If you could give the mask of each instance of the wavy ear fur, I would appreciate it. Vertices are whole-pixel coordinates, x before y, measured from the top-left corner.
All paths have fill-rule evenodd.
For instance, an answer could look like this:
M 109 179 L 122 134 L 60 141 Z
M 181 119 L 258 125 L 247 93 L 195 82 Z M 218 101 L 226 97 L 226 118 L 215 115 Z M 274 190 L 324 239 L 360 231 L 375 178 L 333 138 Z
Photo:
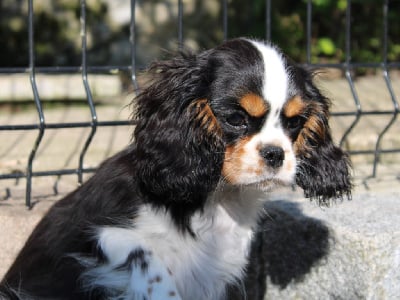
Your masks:
M 316 199 L 319 203 L 327 205 L 331 199 L 343 198 L 344 195 L 351 199 L 351 192 L 352 186 L 350 172 L 350 162 L 347 155 L 338 147 L 334 145 L 331 141 L 325 140 L 323 143 L 314 148 L 308 155 L 302 157 L 297 173 L 296 182 L 299 186 L 303 188 L 305 196 L 312 199 Z
M 148 201 L 156 207 L 164 207 L 170 211 L 179 228 L 190 230 L 189 217 L 196 211 L 203 207 L 208 195 L 217 185 L 222 167 L 223 157 L 223 146 L 220 133 L 219 125 L 209 106 L 207 99 L 209 84 L 205 70 L 207 66 L 207 51 L 199 55 L 183 54 L 179 57 L 171 60 L 153 64 L 149 71 L 152 77 L 152 83 L 137 97 L 137 125 L 134 132 L 135 158 L 139 185 L 145 195 L 149 197 Z
M 312 81 L 312 75 L 309 71 L 299 68 L 297 71 L 301 77 L 303 95 L 301 96 L 310 101 L 308 116 L 307 120 L 295 143 L 299 164 L 296 177 L 296 182 L 304 191 L 305 196 L 316 200 L 321 204 L 329 205 L 329 200 L 346 197 L 351 199 L 351 191 L 352 187 L 351 176 L 351 164 L 348 155 L 340 148 L 334 144 L 328 123 L 330 102 L 326 97 L 321 94 Z

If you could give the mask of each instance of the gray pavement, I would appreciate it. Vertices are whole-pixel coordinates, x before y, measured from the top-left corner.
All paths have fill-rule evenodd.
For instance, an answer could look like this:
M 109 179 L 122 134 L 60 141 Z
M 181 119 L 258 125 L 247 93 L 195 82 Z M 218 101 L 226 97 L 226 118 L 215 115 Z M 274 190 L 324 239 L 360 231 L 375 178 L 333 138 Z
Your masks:
M 277 239 L 273 231 L 267 239 L 280 242 L 273 247 L 280 249 L 280 256 L 284 265 L 292 264 L 289 268 L 298 269 L 311 259 L 312 263 L 304 274 L 286 281 L 287 286 L 275 281 L 273 276 L 267 276 L 267 291 L 264 299 L 368 299 L 391 300 L 400 299 L 400 185 L 399 178 L 391 175 L 385 175 L 377 179 L 371 179 L 366 182 L 358 181 L 351 201 L 344 201 L 323 209 L 296 195 L 276 195 L 272 200 L 272 208 L 281 213 L 280 227 L 289 228 L 295 223 L 299 231 L 287 231 L 284 239 Z M 298 241 L 296 250 L 302 254 L 291 255 L 286 240 Z M 279 258 L 269 263 L 279 265 Z M 327 251 L 319 257 L 314 256 L 322 251 Z M 329 243 L 328 248 L 324 250 L 325 242 Z M 398 164 L 396 168 L 398 174 L 400 169 Z M 298 256 L 303 257 L 300 262 Z M 280 271 L 284 273 L 285 269 Z

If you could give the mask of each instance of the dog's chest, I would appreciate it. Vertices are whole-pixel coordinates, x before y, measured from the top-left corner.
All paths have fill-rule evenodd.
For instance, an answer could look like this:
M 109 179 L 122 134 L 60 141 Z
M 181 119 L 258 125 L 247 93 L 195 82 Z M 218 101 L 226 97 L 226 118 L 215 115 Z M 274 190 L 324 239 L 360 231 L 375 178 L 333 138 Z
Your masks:
M 225 290 L 225 285 L 236 281 L 241 275 L 247 260 L 246 259 L 252 232 L 250 228 L 241 227 L 230 217 L 222 207 L 218 206 L 212 210 L 208 210 L 203 214 L 194 216 L 192 220 L 192 227 L 195 234 L 195 238 L 187 234 L 183 234 L 177 230 L 168 216 L 160 212 L 154 212 L 148 207 L 143 207 L 134 223 L 134 229 L 120 229 L 110 228 L 103 230 L 100 236 L 100 242 L 105 253 L 113 264 L 121 264 L 131 252 L 138 248 L 149 251 L 162 262 L 174 280 L 182 299 L 221 299 Z

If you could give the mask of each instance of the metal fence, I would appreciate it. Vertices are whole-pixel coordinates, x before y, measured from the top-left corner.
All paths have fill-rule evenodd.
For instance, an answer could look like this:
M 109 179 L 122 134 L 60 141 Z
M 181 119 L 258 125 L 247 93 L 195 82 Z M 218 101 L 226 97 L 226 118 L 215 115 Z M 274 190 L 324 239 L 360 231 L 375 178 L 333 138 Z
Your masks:
M 130 22 L 130 39 L 129 37 L 131 64 L 123 66 L 110 65 L 106 66 L 98 66 L 88 65 L 87 58 L 87 4 L 85 0 L 80 0 L 81 65 L 77 67 L 61 67 L 57 66 L 45 67 L 36 66 L 35 47 L 35 33 L 34 22 L 35 14 L 33 4 L 33 0 L 29 0 L 28 17 L 29 65 L 25 67 L 0 67 L 0 74 L 28 74 L 33 95 L 33 99 L 36 109 L 38 121 L 32 124 L 0 125 L 0 131 L 34 131 L 37 135 L 27 161 L 26 172 L 0 174 L 0 180 L 26 178 L 26 205 L 31 206 L 32 177 L 51 176 L 76 175 L 80 184 L 83 179 L 83 174 L 95 172 L 95 168 L 85 168 L 84 163 L 86 154 L 97 131 L 103 127 L 131 125 L 130 121 L 103 121 L 98 119 L 95 102 L 93 100 L 91 87 L 88 80 L 89 74 L 102 73 L 111 73 L 117 71 L 129 72 L 133 87 L 138 88 L 137 75 L 136 31 L 135 10 L 137 4 L 135 0 L 130 0 L 131 13 Z M 400 153 L 400 149 L 395 147 L 382 149 L 381 143 L 389 129 L 395 124 L 399 113 L 399 107 L 388 70 L 399 68 L 400 62 L 388 62 L 388 29 L 390 25 L 387 17 L 390 7 L 390 0 L 383 0 L 382 5 L 382 11 L 383 17 L 381 43 L 382 59 L 379 63 L 359 62 L 352 62 L 351 54 L 352 24 L 352 1 L 347 1 L 345 24 L 345 61 L 338 63 L 324 63 L 312 64 L 311 60 L 312 44 L 312 30 L 313 0 L 304 1 L 304 8 L 306 12 L 306 59 L 305 64 L 323 68 L 334 68 L 343 71 L 351 91 L 354 110 L 333 113 L 333 117 L 346 117 L 352 120 L 341 138 L 340 143 L 343 144 L 346 139 L 364 116 L 373 115 L 386 115 L 390 118 L 378 135 L 374 149 L 366 150 L 359 150 L 355 149 L 348 151 L 352 156 L 366 154 L 373 155 L 372 176 L 376 176 L 380 156 L 385 153 Z M 91 114 L 91 120 L 87 122 L 50 123 L 46 121 L 41 98 L 38 91 L 36 80 L 36 74 L 64 74 L 66 73 L 79 73 L 86 93 L 86 104 Z M 48 131 L 57 130 L 63 128 L 91 128 L 83 146 L 80 150 L 79 161 L 76 168 L 39 171 L 34 170 L 33 163 L 44 136 Z M 392 102 L 392 109 L 384 110 L 364 110 L 354 85 L 354 69 L 364 67 L 380 69 Z M 183 11 L 185 4 L 183 0 L 177 0 L 178 14 L 176 28 L 176 34 L 180 48 L 185 44 Z M 221 8 L 222 12 L 220 24 L 223 32 L 223 39 L 228 38 L 230 27 L 228 13 L 230 2 L 226 0 L 221 0 Z M 275 40 L 271 33 L 271 13 L 274 8 L 274 0 L 265 0 L 265 7 L 265 36 L 266 40 Z

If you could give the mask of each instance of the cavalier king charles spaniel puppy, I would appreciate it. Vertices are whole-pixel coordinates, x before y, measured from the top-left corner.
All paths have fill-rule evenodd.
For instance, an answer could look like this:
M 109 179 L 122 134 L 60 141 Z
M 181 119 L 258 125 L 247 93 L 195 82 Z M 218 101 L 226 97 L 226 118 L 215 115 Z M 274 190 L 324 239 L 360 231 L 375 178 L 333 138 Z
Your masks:
M 132 143 L 124 150 L 104 162 L 90 179 L 76 190 L 55 204 L 37 226 L 2 281 L 0 291 L 6 299 L 141 299 L 155 300 L 176 299 L 194 300 L 224 299 L 227 285 L 239 284 L 248 260 L 249 246 L 268 192 L 276 186 L 296 184 L 303 189 L 306 197 L 325 203 L 337 198 L 350 197 L 351 189 L 350 163 L 347 155 L 333 143 L 328 123 L 330 103 L 315 86 L 310 72 L 291 61 L 274 46 L 261 41 L 241 38 L 227 41 L 219 46 L 196 55 L 186 52 L 171 60 L 154 63 L 149 69 L 150 81 L 136 99 L 136 124 Z

